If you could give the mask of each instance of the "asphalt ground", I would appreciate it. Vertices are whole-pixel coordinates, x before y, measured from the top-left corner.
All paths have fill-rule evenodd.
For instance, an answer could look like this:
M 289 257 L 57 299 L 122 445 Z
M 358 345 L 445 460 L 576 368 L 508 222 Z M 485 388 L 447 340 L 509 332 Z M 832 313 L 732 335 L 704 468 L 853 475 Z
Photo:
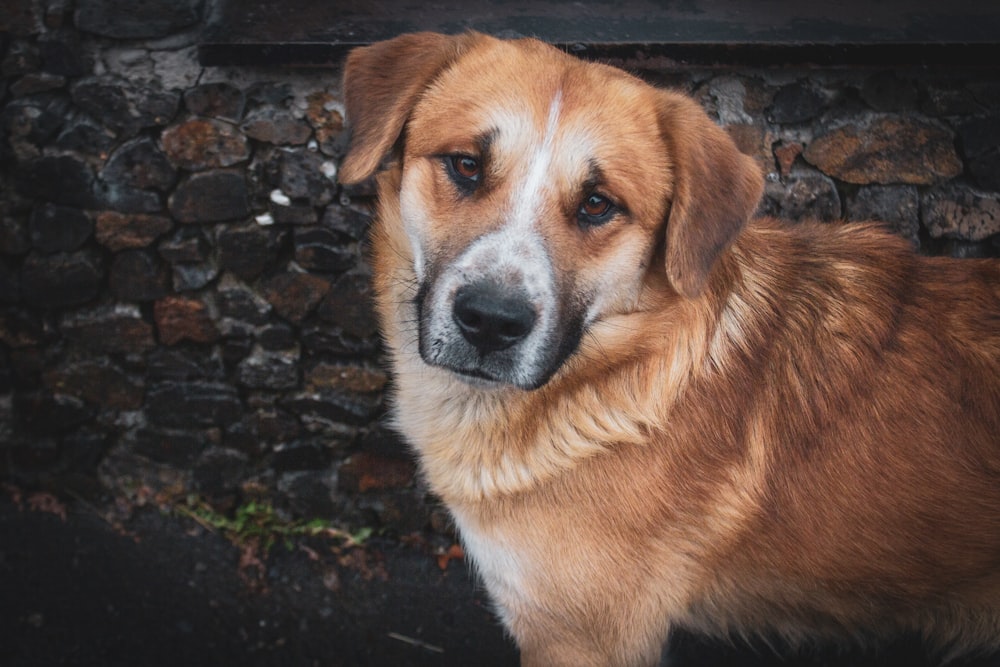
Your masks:
M 0 493 L 0 667 L 36 667 L 56 665 L 152 667 L 212 665 L 305 667 L 362 666 L 516 666 L 517 653 L 490 612 L 488 600 L 460 558 L 441 559 L 425 544 L 373 538 L 356 548 L 325 538 L 297 538 L 291 546 L 275 545 L 267 555 L 243 548 L 188 517 L 150 507 L 129 512 L 125 518 L 82 501 L 61 502 L 45 495 L 18 497 Z M 878 653 L 826 648 L 780 656 L 766 646 L 729 645 L 682 634 L 673 641 L 670 666 L 717 665 L 739 667 L 921 667 L 933 665 L 915 641 L 901 641 Z M 1000 667 L 999 657 L 952 663 L 961 667 Z

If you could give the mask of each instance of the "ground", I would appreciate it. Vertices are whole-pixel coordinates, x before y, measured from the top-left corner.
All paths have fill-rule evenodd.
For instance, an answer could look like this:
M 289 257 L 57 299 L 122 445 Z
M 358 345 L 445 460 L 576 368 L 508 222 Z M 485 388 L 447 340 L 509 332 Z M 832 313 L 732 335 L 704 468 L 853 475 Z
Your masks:
M 424 543 L 371 538 L 358 548 L 327 537 L 296 537 L 290 548 L 279 543 L 262 559 L 188 517 L 153 507 L 133 510 L 123 519 L 111 508 L 98 508 L 88 502 L 7 493 L 0 498 L 0 666 L 88 665 L 141 667 L 219 665 L 304 667 L 323 666 L 516 666 L 518 655 L 490 612 L 484 592 L 475 583 L 461 558 L 440 559 Z M 929 664 L 911 642 L 877 655 L 820 651 L 811 655 L 780 659 L 765 648 L 728 647 L 685 635 L 675 644 L 671 666 L 728 665 L 735 667 L 875 665 L 917 666 Z M 979 661 L 975 666 L 1000 665 L 1000 661 Z

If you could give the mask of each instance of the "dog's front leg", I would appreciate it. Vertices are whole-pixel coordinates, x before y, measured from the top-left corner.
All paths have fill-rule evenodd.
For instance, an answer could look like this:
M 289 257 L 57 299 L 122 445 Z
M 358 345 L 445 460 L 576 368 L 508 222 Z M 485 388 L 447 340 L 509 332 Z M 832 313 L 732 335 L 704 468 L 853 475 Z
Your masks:
M 661 664 L 662 642 L 655 638 L 645 641 L 635 638 L 607 645 L 607 627 L 594 627 L 590 637 L 582 637 L 573 633 L 540 633 L 532 638 L 516 637 L 520 648 L 522 667 L 654 667 Z

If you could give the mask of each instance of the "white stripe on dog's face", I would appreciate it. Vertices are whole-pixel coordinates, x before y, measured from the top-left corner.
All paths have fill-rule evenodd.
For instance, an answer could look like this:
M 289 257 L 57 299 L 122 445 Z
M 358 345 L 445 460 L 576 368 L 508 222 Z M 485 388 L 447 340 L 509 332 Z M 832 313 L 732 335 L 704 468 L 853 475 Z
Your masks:
M 462 364 L 456 358 L 470 356 L 452 317 L 455 294 L 464 286 L 490 280 L 503 286 L 505 292 L 524 295 L 536 314 L 534 329 L 508 356 L 514 357 L 501 374 L 506 381 L 522 386 L 533 386 L 545 371 L 557 317 L 557 301 L 553 267 L 545 239 L 540 233 L 538 219 L 549 187 L 561 106 L 561 94 L 557 92 L 549 107 L 544 131 L 539 137 L 535 126 L 524 112 L 507 110 L 493 115 L 498 155 L 530 154 L 523 176 L 510 189 L 509 199 L 500 215 L 501 226 L 473 241 L 438 277 L 425 306 L 427 321 L 424 332 L 433 344 L 424 347 L 430 362 L 453 366 Z M 422 251 L 415 247 L 414 258 L 422 256 Z

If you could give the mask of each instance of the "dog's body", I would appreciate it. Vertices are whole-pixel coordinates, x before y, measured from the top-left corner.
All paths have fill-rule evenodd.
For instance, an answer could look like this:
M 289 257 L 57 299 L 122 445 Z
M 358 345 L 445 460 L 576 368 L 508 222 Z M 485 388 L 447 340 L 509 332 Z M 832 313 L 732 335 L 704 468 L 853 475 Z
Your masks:
M 397 159 L 380 174 L 374 253 L 377 304 L 395 373 L 395 422 L 417 451 L 427 480 L 452 511 L 467 549 L 528 665 L 634 665 L 655 663 L 671 626 L 723 634 L 774 634 L 791 639 L 841 635 L 882 638 L 904 631 L 922 632 L 933 647 L 957 650 L 1000 647 L 1000 266 L 997 262 L 923 258 L 874 225 L 791 224 L 750 218 L 761 194 L 761 174 L 691 100 L 653 88 L 614 68 L 584 63 L 534 41 L 503 42 L 475 34 L 451 38 L 421 33 L 355 51 L 348 60 L 344 88 L 354 136 L 340 175 L 345 183 L 367 178 L 395 151 Z

